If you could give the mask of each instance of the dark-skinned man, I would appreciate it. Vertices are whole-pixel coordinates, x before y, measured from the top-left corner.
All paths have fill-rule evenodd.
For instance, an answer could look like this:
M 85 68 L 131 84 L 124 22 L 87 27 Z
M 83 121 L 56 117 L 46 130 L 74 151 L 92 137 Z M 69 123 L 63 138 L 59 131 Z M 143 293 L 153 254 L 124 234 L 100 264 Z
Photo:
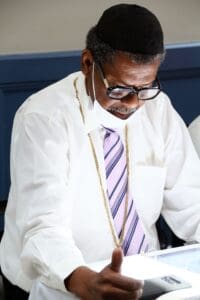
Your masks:
M 94 300 L 137 300 L 142 294 L 142 282 L 122 275 L 120 270 L 124 256 L 147 252 L 159 249 L 159 242 L 155 224 L 161 213 L 177 236 L 186 241 L 200 241 L 200 163 L 184 123 L 172 106 L 168 97 L 161 89 L 157 74 L 165 55 L 162 29 L 156 16 L 146 8 L 132 4 L 120 4 L 105 10 L 96 25 L 89 31 L 81 59 L 81 72 L 75 73 L 31 96 L 21 107 L 16 114 L 14 123 L 11 150 L 11 187 L 5 219 L 5 230 L 1 245 L 1 266 L 5 282 L 13 286 L 16 292 L 22 291 L 21 299 L 27 299 L 30 292 L 30 300 L 73 299 Z M 99 272 L 93 270 L 89 264 L 109 258 L 111 263 Z

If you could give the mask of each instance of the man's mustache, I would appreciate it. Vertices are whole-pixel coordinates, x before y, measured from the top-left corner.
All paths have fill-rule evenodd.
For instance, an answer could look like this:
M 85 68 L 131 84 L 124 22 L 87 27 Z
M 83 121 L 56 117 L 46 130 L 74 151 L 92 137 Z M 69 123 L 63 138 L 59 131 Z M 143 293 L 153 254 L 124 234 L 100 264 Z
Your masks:
M 120 107 L 122 108 L 118 107 L 111 107 L 113 108 L 109 108 L 108 111 L 112 113 L 117 112 L 123 114 L 131 114 L 135 112 L 139 107 L 129 108 L 128 108 Z

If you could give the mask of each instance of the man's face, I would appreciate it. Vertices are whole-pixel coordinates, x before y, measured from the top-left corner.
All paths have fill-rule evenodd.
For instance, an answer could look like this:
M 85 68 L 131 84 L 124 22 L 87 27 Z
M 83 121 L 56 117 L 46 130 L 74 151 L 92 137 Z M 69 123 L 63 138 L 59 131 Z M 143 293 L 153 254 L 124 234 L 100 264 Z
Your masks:
M 101 68 L 102 68 L 104 75 L 110 87 L 116 86 L 131 87 L 141 88 L 146 87 L 150 87 L 152 83 L 156 78 L 157 73 L 160 62 L 159 60 L 152 63 L 144 64 L 138 64 L 122 53 L 118 53 L 114 58 L 112 62 L 104 64 Z M 107 89 L 103 81 L 102 75 L 99 68 L 95 63 L 93 69 L 93 60 L 90 66 L 88 66 L 88 72 L 84 72 L 86 76 L 86 83 L 88 94 L 92 97 L 93 101 L 96 93 L 96 98 L 102 107 L 108 111 L 112 114 L 121 119 L 126 119 L 133 113 L 134 109 L 139 107 L 144 104 L 144 101 L 138 100 L 137 94 L 132 94 L 120 100 L 112 99 L 107 95 Z M 94 90 L 92 84 L 92 79 L 94 82 Z

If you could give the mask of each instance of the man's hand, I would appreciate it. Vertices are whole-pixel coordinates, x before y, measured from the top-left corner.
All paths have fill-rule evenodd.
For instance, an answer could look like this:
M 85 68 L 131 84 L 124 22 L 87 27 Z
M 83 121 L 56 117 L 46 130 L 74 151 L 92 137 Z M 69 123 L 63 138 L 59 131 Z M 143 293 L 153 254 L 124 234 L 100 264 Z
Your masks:
M 98 273 L 93 271 L 88 268 L 84 267 L 80 267 L 75 270 L 65 281 L 65 285 L 67 289 L 71 292 L 75 294 L 83 300 L 138 300 L 142 293 L 143 282 L 127 277 L 121 275 L 120 271 L 123 259 L 123 254 L 121 249 L 118 248 L 113 251 L 111 263 Z

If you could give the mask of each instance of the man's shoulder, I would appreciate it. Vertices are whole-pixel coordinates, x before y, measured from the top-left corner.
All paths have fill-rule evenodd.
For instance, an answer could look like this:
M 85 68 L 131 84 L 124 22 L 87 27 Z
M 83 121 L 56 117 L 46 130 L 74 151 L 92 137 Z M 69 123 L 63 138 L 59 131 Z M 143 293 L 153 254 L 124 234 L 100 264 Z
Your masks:
M 164 112 L 165 115 L 168 111 L 169 110 L 173 109 L 171 108 L 173 107 L 169 98 L 164 92 L 161 92 L 156 98 L 152 100 L 146 101 L 144 106 L 145 112 L 146 114 L 151 116 L 153 117 L 156 115 L 158 115 L 162 116 Z
M 52 84 L 37 92 L 33 94 L 28 98 L 25 101 L 19 109 L 18 113 L 28 114 L 33 113 L 43 114 L 48 116 L 55 113 L 55 111 L 61 110 L 65 107 L 70 107 L 74 105 L 72 100 L 75 96 L 73 85 L 74 80 L 77 76 L 81 76 L 81 72 L 77 72 L 71 74 L 64 78 Z
M 189 129 L 198 128 L 196 127 L 200 128 L 200 115 L 194 119 L 189 126 Z

